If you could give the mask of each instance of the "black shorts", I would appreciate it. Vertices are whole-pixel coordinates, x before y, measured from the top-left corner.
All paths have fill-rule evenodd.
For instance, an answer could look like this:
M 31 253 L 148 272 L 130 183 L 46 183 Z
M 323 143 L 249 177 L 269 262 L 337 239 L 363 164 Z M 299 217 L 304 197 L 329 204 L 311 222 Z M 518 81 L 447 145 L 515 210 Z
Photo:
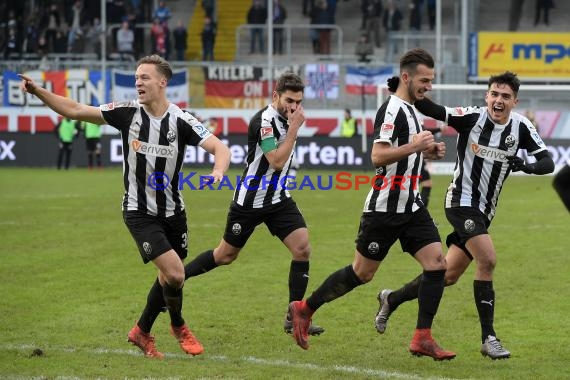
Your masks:
M 481 211 L 473 207 L 454 207 L 445 209 L 446 218 L 453 227 L 454 231 L 446 237 L 446 246 L 456 245 L 465 251 L 468 257 L 473 258 L 466 248 L 465 244 L 470 238 L 484 234 L 488 234 L 488 228 L 491 222 L 489 220 Z
M 392 245 L 399 239 L 403 251 L 413 255 L 422 248 L 429 244 L 436 242 L 441 242 L 438 230 L 426 207 L 422 207 L 415 212 L 410 214 L 379 212 L 362 213 L 358 234 L 356 241 L 356 248 L 360 254 L 367 258 L 378 261 L 383 261 Z
M 100 140 L 99 138 L 89 138 L 87 139 L 86 140 L 86 148 L 88 152 L 93 152 L 101 149 L 101 145 Z
M 145 264 L 173 248 L 182 260 L 186 258 L 188 249 L 188 237 L 187 220 L 185 212 L 179 213 L 169 217 L 160 217 L 149 215 L 143 212 L 137 211 L 125 211 L 123 214 L 124 221 L 138 247 L 142 259 Z
M 272 235 L 276 236 L 282 241 L 293 231 L 300 228 L 306 228 L 306 223 L 294 200 L 288 197 L 287 199 L 277 204 L 257 209 L 245 208 L 233 202 L 230 204 L 224 236 L 224 240 L 235 247 L 242 248 L 259 224 L 265 223 Z

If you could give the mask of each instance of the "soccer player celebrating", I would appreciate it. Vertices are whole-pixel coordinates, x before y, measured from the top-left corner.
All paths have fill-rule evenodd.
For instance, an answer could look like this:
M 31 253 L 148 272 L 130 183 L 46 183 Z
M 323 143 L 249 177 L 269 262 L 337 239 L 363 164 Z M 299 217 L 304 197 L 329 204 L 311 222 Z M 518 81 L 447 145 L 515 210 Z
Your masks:
M 352 264 L 333 273 L 305 300 L 290 303 L 289 309 L 293 320 L 293 335 L 298 345 L 304 349 L 309 349 L 308 331 L 313 313 L 324 304 L 345 295 L 356 287 L 371 281 L 392 245 L 399 240 L 403 250 L 411 255 L 423 268 L 418 299 L 419 309 L 415 333 L 409 347 L 411 354 L 429 356 L 437 360 L 453 359 L 457 354 L 440 348 L 433 338 L 431 332 L 432 323 L 439 306 L 444 287 L 445 262 L 440 237 L 433 220 L 420 198 L 418 182 L 423 156 L 434 160 L 443 158 L 445 151 L 445 143 L 436 143 L 431 132 L 423 130 L 414 103 L 424 97 L 425 92 L 430 90 L 434 76 L 434 61 L 431 55 L 423 49 L 412 49 L 400 58 L 400 81 L 396 91 L 378 110 L 374 126 L 374 140 L 371 157 L 378 176 L 365 201 L 356 242 L 356 249 Z M 385 181 L 396 181 L 406 177 L 406 182 L 393 183 L 387 187 Z
M 166 96 L 166 87 L 172 75 L 171 65 L 157 54 L 139 59 L 135 74 L 135 85 L 138 93 L 137 100 L 108 104 L 97 107 L 81 104 L 71 99 L 60 96 L 42 88 L 25 75 L 21 75 L 23 90 L 36 96 L 54 111 L 68 118 L 100 125 L 107 124 L 116 128 L 121 132 L 124 158 L 123 172 L 124 194 L 122 205 L 124 221 L 137 245 L 144 264 L 150 261 L 158 268 L 158 277 L 149 292 L 146 306 L 139 320 L 128 334 L 128 341 L 140 348 L 146 357 L 162 358 L 163 354 L 156 349 L 154 337 L 149 332 L 163 306 L 167 307 L 171 321 L 171 333 L 178 341 L 183 351 L 194 356 L 203 353 L 203 347 L 187 326 L 182 316 L 182 288 L 185 281 L 183 259 L 187 256 L 188 244 L 188 229 L 184 203 L 176 181 L 182 165 L 187 145 L 199 146 L 216 157 L 211 175 L 214 181 L 220 181 L 229 165 L 230 157 L 229 149 L 192 116 L 170 102 Z
M 257 112 L 250 121 L 248 132 L 248 152 L 245 170 L 237 187 L 229 209 L 225 231 L 219 245 L 214 249 L 203 252 L 185 267 L 186 278 L 202 274 L 222 265 L 228 265 L 234 261 L 258 225 L 264 223 L 272 234 L 278 237 L 292 254 L 289 276 L 289 302 L 302 299 L 305 294 L 309 278 L 309 264 L 310 248 L 308 232 L 304 218 L 286 187 L 286 183 L 293 164 L 293 154 L 298 132 L 305 120 L 304 111 L 301 104 L 304 92 L 304 84 L 301 78 L 293 73 L 286 73 L 278 78 L 272 97 L 272 103 Z M 292 333 L 292 321 L 287 313 L 284 323 L 285 333 Z M 310 335 L 318 335 L 325 331 L 318 325 L 309 325 Z
M 445 214 L 454 230 L 445 240 L 449 248 L 446 256 L 447 268 L 445 275 L 446 286 L 455 284 L 474 258 L 477 267 L 473 284 L 474 298 L 479 317 L 482 335 L 481 353 L 493 359 L 510 358 L 510 352 L 503 347 L 494 329 L 495 292 L 493 285 L 493 273 L 496 263 L 496 252 L 488 229 L 495 214 L 498 198 L 504 183 L 511 171 L 522 171 L 528 174 L 546 174 L 554 171 L 554 163 L 534 126 L 525 116 L 511 111 L 517 105 L 520 82 L 515 73 L 506 72 L 500 75 L 490 77 L 485 98 L 487 107 L 464 107 L 450 108 L 435 104 L 426 98 L 415 103 L 418 110 L 427 116 L 446 122 L 458 132 L 456 161 L 454 175 L 445 199 Z M 417 278 L 395 291 L 384 289 L 378 295 L 380 307 L 375 320 L 376 330 L 384 334 L 390 316 L 402 302 L 417 298 L 421 293 L 421 277 Z M 520 149 L 525 149 L 537 159 L 535 163 L 526 163 L 515 154 Z

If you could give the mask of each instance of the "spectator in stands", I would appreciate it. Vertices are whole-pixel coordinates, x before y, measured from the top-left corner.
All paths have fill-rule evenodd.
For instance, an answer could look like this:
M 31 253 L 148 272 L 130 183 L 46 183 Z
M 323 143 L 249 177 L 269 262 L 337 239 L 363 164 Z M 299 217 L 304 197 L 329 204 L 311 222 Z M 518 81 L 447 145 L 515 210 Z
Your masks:
M 383 20 L 383 24 L 387 34 L 388 39 L 388 43 L 387 56 L 390 58 L 398 53 L 398 40 L 394 37 L 394 33 L 400 32 L 401 28 L 401 24 L 403 16 L 400 10 L 394 0 L 387 0 L 387 7 L 384 13 Z
M 41 34 L 38 39 L 37 45 L 38 53 L 41 57 L 46 57 L 49 51 L 49 49 L 46 38 L 45 37 L 43 34 Z
M 374 48 L 372 42 L 370 41 L 367 33 L 364 32 L 360 34 L 359 39 L 356 44 L 355 53 L 358 57 L 359 62 L 367 63 L 371 61 L 369 56 L 374 54 Z
M 516 31 L 518 30 L 523 10 L 524 0 L 511 0 L 510 5 L 509 21 L 509 25 L 508 30 L 511 31 Z
M 554 1 L 552 0 L 536 0 L 535 7 L 535 18 L 534 25 L 537 26 L 540 20 L 541 14 L 542 13 L 543 14 L 543 18 L 544 24 L 548 26 L 549 24 L 549 10 L 554 7 Z
M 36 54 L 38 53 L 39 30 L 37 24 L 35 15 L 30 15 L 27 21 L 25 28 L 25 43 L 24 41 L 25 46 L 23 50 L 25 53 Z
M 83 53 L 83 46 L 79 41 L 83 35 L 83 31 L 81 25 L 81 17 L 83 8 L 83 4 L 81 0 L 76 0 L 73 4 L 71 8 L 71 12 L 72 16 L 68 33 L 68 52 L 72 52 Z
M 332 17 L 329 11 L 328 7 L 327 0 L 317 0 L 313 9 L 311 17 L 312 21 L 315 25 L 328 25 L 332 24 Z M 318 53 L 327 55 L 330 54 L 330 40 L 331 30 L 328 28 L 318 28 L 319 44 L 319 49 Z
M 327 8 L 329 13 L 330 22 L 328 23 L 332 24 L 336 24 L 336 14 L 337 4 L 337 0 L 326 0 L 327 4 Z
M 360 8 L 362 17 L 361 20 L 361 25 L 360 29 L 364 30 L 366 29 L 368 13 L 368 8 L 369 2 L 372 0 L 360 0 Z
M 174 42 L 174 47 L 176 51 L 176 56 L 178 61 L 185 61 L 185 55 L 187 43 L 187 30 L 182 20 L 178 20 L 177 25 L 173 32 Z
M 116 35 L 117 50 L 122 60 L 127 61 L 134 61 L 134 32 L 130 29 L 128 21 L 123 21 L 119 30 Z
M 4 58 L 5 60 L 12 59 L 18 59 L 20 55 L 21 51 L 19 45 L 15 27 L 10 27 L 8 31 L 8 35 L 6 39 L 5 43 L 3 47 Z
M 171 17 L 172 15 L 170 9 L 166 6 L 165 1 L 159 1 L 158 6 L 154 11 L 153 17 L 158 19 L 161 24 L 168 21 Z
M 202 61 L 214 61 L 214 49 L 216 33 L 216 25 L 209 17 L 205 17 L 204 21 L 204 25 L 201 33 L 202 47 Z
M 409 3 L 409 29 L 411 34 L 417 35 L 421 29 L 421 7 L 423 0 L 414 0 Z M 414 43 L 415 47 L 419 47 L 419 39 L 413 38 Z
M 67 37 L 63 31 L 61 30 L 57 30 L 56 32 L 54 44 L 53 52 L 57 54 L 63 54 L 67 53 L 67 41 L 68 41 Z
M 107 0 L 106 5 L 107 3 L 107 21 L 106 19 L 107 24 L 120 24 L 123 20 L 126 15 L 125 1 L 121 0 Z
M 87 52 L 93 52 L 97 54 L 98 59 L 101 59 L 101 51 L 103 38 L 105 38 L 105 34 L 102 28 L 101 22 L 99 17 L 95 17 L 93 20 L 91 25 L 86 33 L 87 45 L 86 43 L 87 48 Z
M 150 32 L 151 36 L 152 52 L 158 54 L 163 57 L 166 55 L 166 40 L 165 31 L 163 26 L 158 18 L 155 18 L 153 21 Z
M 267 10 L 264 6 L 262 0 L 253 0 L 253 3 L 248 12 L 247 17 L 247 24 L 252 25 L 260 26 L 265 24 L 267 20 Z M 259 47 L 259 52 L 264 54 L 264 35 L 262 27 L 254 27 L 250 29 L 250 49 L 249 53 L 253 55 L 256 51 L 255 47 L 257 40 Z
M 381 34 L 382 16 L 383 8 L 381 0 L 369 0 L 368 3 L 366 18 L 366 32 L 369 38 L 374 38 L 374 43 L 377 48 L 381 47 Z
M 273 28 L 273 54 L 283 54 L 283 40 L 284 28 L 279 26 L 284 25 L 284 22 L 287 17 L 286 9 L 281 4 L 279 0 L 273 0 L 273 24 L 278 26 Z
M 434 30 L 435 26 L 436 18 L 436 0 L 427 0 L 427 6 L 428 18 L 429 26 L 430 30 Z
M 61 26 L 61 20 L 60 15 L 57 4 L 52 4 L 49 9 L 49 12 L 45 14 L 40 25 L 40 29 L 44 29 L 46 31 L 44 33 L 48 49 L 48 51 L 55 51 L 55 45 L 56 35 Z
M 212 22 L 216 22 L 215 11 L 216 1 L 214 0 L 202 0 L 201 4 L 203 9 L 204 9 L 206 17 L 211 18 Z
M 302 7 L 302 12 L 304 16 L 309 16 L 314 6 L 315 0 L 303 0 Z

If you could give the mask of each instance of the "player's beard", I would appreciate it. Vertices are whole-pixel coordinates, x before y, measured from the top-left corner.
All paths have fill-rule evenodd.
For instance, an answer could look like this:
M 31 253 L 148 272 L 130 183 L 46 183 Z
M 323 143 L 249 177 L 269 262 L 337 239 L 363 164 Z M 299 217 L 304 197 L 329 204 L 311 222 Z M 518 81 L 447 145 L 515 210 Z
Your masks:
M 279 115 L 286 119 L 287 119 L 287 111 L 286 107 L 281 106 L 280 102 L 279 104 L 278 102 L 276 109 Z
M 408 95 L 411 103 L 413 103 L 418 100 L 420 99 L 418 92 L 418 90 L 411 80 L 410 83 L 408 87 Z

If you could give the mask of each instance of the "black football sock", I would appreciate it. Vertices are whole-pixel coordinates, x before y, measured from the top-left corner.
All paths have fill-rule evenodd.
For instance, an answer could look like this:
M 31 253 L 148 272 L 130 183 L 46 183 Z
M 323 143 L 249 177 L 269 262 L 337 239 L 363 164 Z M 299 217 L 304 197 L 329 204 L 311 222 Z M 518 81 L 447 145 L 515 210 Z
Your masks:
M 424 270 L 422 276 L 419 287 L 418 296 L 418 302 L 419 306 L 417 323 L 416 328 L 421 329 L 431 328 L 435 314 L 436 314 L 442 297 L 444 288 L 444 280 L 445 270 L 440 270 L 428 271 Z
M 163 296 L 170 315 L 171 321 L 172 326 L 176 327 L 180 327 L 184 324 L 184 320 L 181 315 L 182 311 L 182 305 L 183 295 L 182 288 L 177 289 L 173 287 L 166 283 L 163 287 Z
M 291 261 L 288 284 L 289 286 L 289 302 L 295 301 L 302 300 L 305 294 L 308 285 L 309 277 L 309 261 Z
M 185 279 L 203 274 L 217 267 L 217 265 L 215 262 L 213 254 L 213 250 L 209 250 L 200 254 L 196 257 L 189 263 L 185 265 Z
M 496 336 L 496 334 L 493 326 L 494 320 L 495 293 L 493 287 L 493 282 L 491 281 L 474 280 L 473 285 L 474 293 L 474 297 L 478 313 L 482 331 L 482 343 L 489 335 Z
M 400 288 L 396 290 L 389 294 L 388 299 L 388 303 L 390 307 L 391 312 L 395 311 L 398 307 L 400 305 L 405 302 L 419 298 L 418 296 L 420 284 L 422 277 L 422 273 L 414 279 Z
M 330 275 L 313 293 L 306 301 L 308 307 L 313 311 L 315 311 L 325 303 L 332 301 L 344 295 L 354 289 L 354 288 L 363 284 L 354 271 L 351 264 L 337 271 Z
M 144 332 L 149 333 L 156 319 L 165 306 L 165 303 L 163 293 L 163 289 L 159 282 L 158 277 L 150 290 L 147 297 L 147 303 L 137 323 L 140 329 Z
M 426 208 L 428 207 L 429 199 L 430 199 L 431 187 L 422 187 L 421 192 L 421 198 Z

